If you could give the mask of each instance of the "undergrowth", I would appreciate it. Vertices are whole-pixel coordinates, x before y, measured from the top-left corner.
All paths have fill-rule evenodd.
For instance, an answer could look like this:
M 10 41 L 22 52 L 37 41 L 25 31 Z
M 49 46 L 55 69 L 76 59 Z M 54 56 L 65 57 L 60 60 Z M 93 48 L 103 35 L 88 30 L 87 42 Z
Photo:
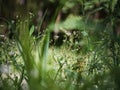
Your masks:
M 116 3 L 112 6 L 110 14 L 105 20 L 92 20 L 89 18 L 90 14 L 84 16 L 84 9 L 83 12 L 83 16 L 75 15 L 69 15 L 65 20 L 58 23 L 54 22 L 57 15 L 62 8 L 66 2 L 61 1 L 60 4 L 48 25 L 45 29 L 43 34 L 34 35 L 35 30 L 35 26 L 31 24 L 31 18 L 27 17 L 22 18 L 18 20 L 15 24 L 16 24 L 16 29 L 14 39 L 11 40 L 7 37 L 3 35 L 0 36 L 1 41 L 0 44 L 1 48 L 0 49 L 0 89 L 3 90 L 42 90 L 119 90 L 120 86 L 119 84 L 120 82 L 119 76 L 120 74 L 120 67 L 119 63 L 120 55 L 120 50 L 119 34 L 115 34 L 114 31 L 115 29 L 119 29 L 116 24 L 120 22 L 114 16 L 116 8 Z M 51 37 L 51 33 L 55 31 L 56 27 L 60 33 L 61 31 L 64 35 L 63 45 L 59 46 L 50 45 Z M 41 26 L 44 20 L 41 20 L 39 28 Z M 106 6 L 107 8 L 110 5 Z

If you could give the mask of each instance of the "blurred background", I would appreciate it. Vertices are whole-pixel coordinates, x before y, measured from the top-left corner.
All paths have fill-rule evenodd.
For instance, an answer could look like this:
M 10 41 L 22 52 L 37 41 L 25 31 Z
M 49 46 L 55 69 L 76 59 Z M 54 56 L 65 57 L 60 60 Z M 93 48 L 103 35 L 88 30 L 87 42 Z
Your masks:
M 3 30 L 0 30 L 0 33 L 2 33 L 7 35 L 9 33 L 12 31 L 6 30 L 11 28 L 5 25 L 9 23 L 7 22 L 14 23 L 15 23 L 17 19 L 21 18 L 22 17 L 26 17 L 24 16 L 31 15 L 33 17 L 32 20 L 31 24 L 34 24 L 36 26 L 36 30 L 35 32 L 41 31 L 42 32 L 53 18 L 55 14 L 56 13 L 55 19 L 57 23 L 58 22 L 65 20 L 68 16 L 72 14 L 73 15 L 87 17 L 92 20 L 101 20 L 105 19 L 109 12 L 109 5 L 108 0 L 73 0 L 75 1 L 71 0 L 8 0 L 0 0 L 0 22 L 1 26 L 0 28 L 3 28 Z M 44 19 L 41 28 L 38 27 L 39 23 L 43 18 L 44 16 Z M 56 11 L 56 9 L 58 9 L 57 12 Z

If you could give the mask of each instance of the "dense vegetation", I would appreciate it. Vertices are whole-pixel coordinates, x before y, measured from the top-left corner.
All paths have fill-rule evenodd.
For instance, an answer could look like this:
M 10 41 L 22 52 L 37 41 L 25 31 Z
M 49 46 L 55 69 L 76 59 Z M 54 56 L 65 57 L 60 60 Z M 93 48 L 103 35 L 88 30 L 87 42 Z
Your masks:
M 119 79 L 120 71 L 120 0 L 0 0 L 0 90 L 119 90 L 120 88 L 120 77 Z

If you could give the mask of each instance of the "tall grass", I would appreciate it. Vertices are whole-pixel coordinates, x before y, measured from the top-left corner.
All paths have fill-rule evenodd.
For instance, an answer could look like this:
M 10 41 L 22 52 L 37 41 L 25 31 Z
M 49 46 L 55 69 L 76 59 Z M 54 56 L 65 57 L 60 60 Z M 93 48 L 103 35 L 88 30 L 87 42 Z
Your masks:
M 49 42 L 49 33 L 45 34 L 41 41 L 36 42 L 34 39 L 35 39 L 32 35 L 32 34 L 34 30 L 34 26 L 31 27 L 29 31 L 29 21 L 27 18 L 24 22 L 23 20 L 17 23 L 19 24 L 17 31 L 18 29 L 19 31 L 19 36 L 17 42 L 18 40 L 18 47 L 21 55 L 23 59 L 25 65 L 25 69 L 27 74 L 28 82 L 29 85 L 31 90 L 36 89 L 34 88 L 38 89 L 43 88 L 43 89 L 48 87 L 46 87 L 46 82 L 45 78 L 47 78 L 46 69 L 45 70 L 46 66 L 46 62 L 48 50 Z M 45 83 L 45 87 L 44 85 Z

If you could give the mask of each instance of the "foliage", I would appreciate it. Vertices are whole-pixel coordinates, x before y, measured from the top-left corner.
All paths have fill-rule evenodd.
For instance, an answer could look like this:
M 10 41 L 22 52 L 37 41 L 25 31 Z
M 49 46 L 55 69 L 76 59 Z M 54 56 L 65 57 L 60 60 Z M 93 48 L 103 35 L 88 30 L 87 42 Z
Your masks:
M 120 82 L 119 76 L 120 74 L 120 35 L 120 27 L 119 12 L 117 13 L 120 9 L 120 4 L 119 0 L 111 0 L 113 1 L 105 0 L 63 0 L 59 1 L 55 0 L 51 0 L 47 2 L 52 3 L 54 6 L 57 2 L 58 8 L 57 6 L 54 12 L 50 11 L 49 9 L 45 12 L 41 20 L 35 26 L 32 20 L 33 20 L 34 16 L 31 18 L 28 14 L 24 17 L 16 19 L 18 21 L 14 23 L 15 28 L 12 27 L 12 24 L 10 24 L 12 30 L 15 29 L 14 32 L 15 36 L 12 40 L 7 37 L 3 35 L 0 36 L 0 41 L 1 39 L 0 46 L 1 44 L 0 51 L 0 89 L 3 90 L 9 89 L 12 90 L 27 90 L 25 89 L 32 90 L 34 89 L 39 90 L 49 90 L 47 89 L 54 90 L 104 90 L 108 89 L 119 90 L 120 86 L 119 84 Z M 49 45 L 51 40 L 51 33 L 57 33 L 62 33 L 64 36 L 62 45 L 60 46 Z M 61 17 L 59 21 L 57 18 L 61 15 L 62 16 L 66 15 L 65 17 Z M 42 29 L 44 30 L 41 34 L 38 29 Z M 32 1 L 30 1 L 28 7 L 30 6 Z M 48 18 L 52 13 L 52 17 Z M 78 8 L 74 10 L 71 8 Z M 44 7 L 46 1 L 44 1 Z M 80 11 L 76 10 L 80 8 Z M 100 16 L 102 12 L 103 16 Z M 58 38 L 62 38 L 59 35 Z M 46 24 L 43 29 L 44 24 Z M 7 71 L 2 71 L 5 69 Z M 37 32 L 37 34 L 33 33 Z M 56 40 L 58 39 L 52 38 Z

